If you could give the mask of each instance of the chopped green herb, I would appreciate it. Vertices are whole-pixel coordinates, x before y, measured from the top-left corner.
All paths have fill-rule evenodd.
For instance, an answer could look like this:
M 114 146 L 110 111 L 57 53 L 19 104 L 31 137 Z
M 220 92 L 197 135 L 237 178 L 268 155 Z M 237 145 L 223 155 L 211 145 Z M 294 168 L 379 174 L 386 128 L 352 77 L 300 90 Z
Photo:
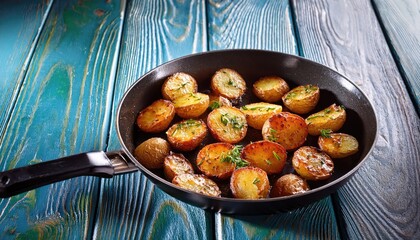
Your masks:
M 321 129 L 320 131 L 320 135 L 325 138 L 329 138 L 332 136 L 330 135 L 333 131 L 330 129 Z
M 172 133 L 171 136 L 175 135 L 177 131 L 182 129 L 186 127 L 190 127 L 199 126 L 202 124 L 198 121 L 193 119 L 189 119 L 184 121 L 183 121 L 177 124 L 175 129 Z
M 286 96 L 285 99 L 288 100 L 292 98 L 296 97 L 297 93 L 293 92 L 289 92 Z
M 176 91 L 180 90 L 180 89 L 185 87 L 188 83 L 189 82 L 184 82 L 186 83 L 182 83 L 181 86 L 180 86 L 176 89 L 174 90 Z
M 267 159 L 264 161 L 269 165 L 271 165 L 273 163 Z
M 278 140 L 278 138 L 276 136 L 277 130 L 276 130 L 272 128 L 271 127 L 269 131 L 270 133 L 269 137 L 268 135 L 268 140 L 271 141 L 273 141 L 274 142 Z
M 240 157 L 243 146 L 239 145 L 236 145 L 229 153 L 223 156 L 222 155 L 221 161 L 224 162 L 235 163 L 237 169 L 238 168 L 245 167 L 249 165 L 249 162 L 246 161 Z
M 308 93 L 313 92 L 311 91 L 316 91 L 318 89 L 317 86 L 315 86 L 311 84 L 307 85 L 303 88 L 305 88 L 305 92 Z
M 281 161 L 281 159 L 279 155 L 274 151 L 272 152 L 275 158 L 279 161 Z
M 216 101 L 215 101 L 213 102 L 209 105 L 209 108 L 212 110 L 222 107 L 221 106 L 220 102 Z
M 255 178 L 253 182 L 253 184 L 256 184 L 260 182 L 260 179 L 259 178 Z
M 221 119 L 220 119 L 223 125 L 227 126 L 230 123 L 234 129 L 242 129 L 244 127 L 244 123 L 243 123 L 237 119 L 239 118 L 235 116 L 231 116 L 227 113 L 221 115 Z

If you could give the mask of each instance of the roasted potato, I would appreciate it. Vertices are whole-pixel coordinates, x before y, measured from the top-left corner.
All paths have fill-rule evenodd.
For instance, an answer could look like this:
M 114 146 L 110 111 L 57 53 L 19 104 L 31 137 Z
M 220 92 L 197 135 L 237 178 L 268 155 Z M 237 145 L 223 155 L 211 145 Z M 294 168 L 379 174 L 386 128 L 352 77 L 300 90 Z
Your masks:
M 198 193 L 214 197 L 219 197 L 221 196 L 221 192 L 217 184 L 212 180 L 202 175 L 196 174 L 182 174 L 175 176 L 172 182 L 174 184 L 182 188 Z
M 282 112 L 271 117 L 264 123 L 262 130 L 263 139 L 279 143 L 287 150 L 292 150 L 297 148 L 303 145 L 306 140 L 308 134 L 308 130 L 304 119 L 296 114 L 286 112 Z
M 179 72 L 172 75 L 167 78 L 162 86 L 162 89 L 161 89 L 163 97 L 168 100 L 172 101 L 181 96 L 190 93 L 196 93 L 198 88 L 198 86 L 196 81 L 191 75 L 181 72 Z
M 319 136 L 318 140 L 318 144 L 321 150 L 328 154 L 331 158 L 342 158 L 347 157 L 354 154 L 358 152 L 358 148 L 359 146 L 358 142 L 356 138 L 348 134 L 342 133 L 331 133 Z
M 220 95 L 231 100 L 234 100 L 239 98 L 245 93 L 246 89 L 246 83 L 239 73 L 231 69 L 227 68 L 224 68 L 217 71 L 213 76 L 211 80 L 211 88 L 215 94 Z
M 148 169 L 158 169 L 163 167 L 164 160 L 166 156 L 170 154 L 170 145 L 165 139 L 157 137 L 153 137 L 143 142 L 135 148 L 134 155 L 137 160 L 140 163 Z
M 198 117 L 206 111 L 209 105 L 209 96 L 205 94 L 201 93 L 190 93 L 181 96 L 172 101 L 174 102 L 173 103 L 175 108 L 176 114 L 182 118 L 186 119 L 191 118 L 196 118 Z
M 164 174 L 167 180 L 171 182 L 175 176 L 188 173 L 190 174 L 194 174 L 194 170 L 192 165 L 184 156 L 184 155 L 171 152 L 168 156 L 165 157 L 163 166 Z
M 207 128 L 205 123 L 201 120 L 190 119 L 188 120 L 184 120 L 171 126 L 166 132 L 167 138 L 169 142 L 173 148 L 182 151 L 190 151 L 194 149 L 202 143 L 207 134 Z
M 248 125 L 256 129 L 261 130 L 263 125 L 266 120 L 275 114 L 282 112 L 282 106 L 280 105 L 273 104 L 269 103 L 262 102 L 258 103 L 252 103 L 241 107 L 240 110 L 245 114 Z
M 344 107 L 336 105 L 337 104 L 333 104 L 323 110 L 309 116 L 304 120 L 308 126 L 308 131 L 310 135 L 317 136 L 321 134 L 321 130 L 325 129 L 329 129 L 334 132 L 338 131 L 344 124 L 346 120 L 346 112 Z
M 171 101 L 160 99 L 154 102 L 150 105 L 142 110 L 139 114 L 137 118 L 137 124 L 140 129 L 145 132 L 151 133 L 155 133 L 163 131 L 168 128 L 169 125 L 173 119 L 175 115 L 175 108 Z
M 249 144 L 244 147 L 241 154 L 241 158 L 250 163 L 250 167 L 251 166 L 257 167 L 263 170 L 269 174 L 276 174 L 281 173 L 286 163 L 287 155 L 285 148 L 281 145 L 277 143 L 265 140 L 254 142 Z
M 310 190 L 309 186 L 306 181 L 306 180 L 294 174 L 287 174 L 282 176 L 281 176 L 274 184 L 271 190 L 270 195 L 272 197 L 277 197 L 293 195 L 305 192 L 309 190 Z
M 270 190 L 270 185 L 268 177 L 266 172 L 259 168 L 255 167 L 243 167 L 245 168 L 240 168 L 234 171 L 230 180 L 230 186 L 232 193 L 235 198 L 246 199 L 256 199 L 267 198 Z
M 229 155 L 234 148 L 234 146 L 228 143 L 218 142 L 220 143 L 214 143 L 204 146 L 199 152 L 196 160 L 196 164 L 199 170 L 204 174 L 209 177 L 214 177 L 220 179 L 226 179 L 230 177 L 236 166 L 234 162 L 229 161 L 225 161 L 224 158 Z
M 207 118 L 207 125 L 212 136 L 217 140 L 223 142 L 232 143 L 236 143 L 242 140 L 246 135 L 248 126 L 245 115 L 238 109 L 234 107 L 220 107 L 210 112 Z
M 309 112 L 315 108 L 319 100 L 320 96 L 320 91 L 318 86 L 313 85 L 309 84 L 310 85 L 300 86 L 294 88 L 284 95 L 282 98 L 284 106 L 288 108 L 292 112 L 299 114 L 305 114 Z
M 271 103 L 276 102 L 281 100 L 282 96 L 288 92 L 289 91 L 289 87 L 285 80 L 280 77 L 276 76 L 266 76 L 268 77 L 263 77 L 257 80 L 253 85 L 253 93 L 260 99 L 266 102 L 270 102 Z
M 331 158 L 324 152 L 314 147 L 308 146 L 304 146 L 297 149 L 294 153 L 292 160 L 292 164 L 296 172 L 302 177 L 308 180 L 312 180 L 314 181 L 319 180 L 323 180 L 327 179 L 333 174 L 334 164 Z
M 212 111 L 213 110 L 220 107 L 225 106 L 231 107 L 232 105 L 232 104 L 229 99 L 226 98 L 222 96 L 213 94 L 210 94 L 209 96 L 210 100 L 209 107 Z

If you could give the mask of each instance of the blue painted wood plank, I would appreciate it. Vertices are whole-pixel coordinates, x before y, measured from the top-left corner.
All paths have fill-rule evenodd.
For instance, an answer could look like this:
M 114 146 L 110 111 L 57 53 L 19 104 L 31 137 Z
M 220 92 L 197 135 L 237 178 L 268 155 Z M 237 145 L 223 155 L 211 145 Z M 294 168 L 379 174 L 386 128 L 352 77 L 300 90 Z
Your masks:
M 0 88 L 2 92 L 0 96 L 0 136 L 3 131 L 8 118 L 12 109 L 24 77 L 25 76 L 28 63 L 31 58 L 40 30 L 49 11 L 52 2 L 42 0 L 34 1 L 21 1 L 6 0 L 0 2 Z
M 305 1 L 293 0 L 293 4 L 302 52 L 306 57 L 327 65 L 344 74 L 362 89 L 371 101 L 377 112 L 379 135 L 373 153 L 352 179 L 343 187 L 338 192 L 334 200 L 337 204 L 337 215 L 341 229 L 342 238 L 359 239 L 420 239 L 420 200 L 419 195 L 420 177 L 420 150 L 419 146 L 420 132 L 420 121 L 408 94 L 401 76 L 395 63 L 371 4 L 369 0 L 357 1 L 339 1 L 317 0 Z M 413 46 L 413 51 L 417 51 L 420 46 Z
M 94 232 L 94 239 L 210 239 L 213 235 L 212 216 L 200 209 L 186 204 L 177 200 L 163 192 L 138 172 L 127 175 L 116 176 L 112 179 L 105 179 L 101 181 L 101 196 L 99 202 L 98 214 Z M 206 50 L 206 27 L 204 7 L 204 1 L 138 1 L 134 0 L 127 3 L 121 51 L 115 88 L 113 119 L 115 119 L 115 111 L 120 99 L 127 88 L 144 73 L 161 63 L 183 55 Z M 118 141 L 114 126 L 112 126 L 107 150 L 115 150 L 121 147 Z
M 372 3 L 380 21 L 383 26 L 396 62 L 405 81 L 408 90 L 411 95 L 418 114 L 420 115 L 420 57 L 420 48 L 418 47 L 420 42 L 420 4 L 418 0 L 383 0 L 379 1 L 375 0 Z
M 50 12 L 41 33 L 9 122 L 0 141 L 0 155 L 2 159 L 0 166 L 2 170 L 25 165 L 79 152 L 105 149 L 111 103 L 107 97 L 110 92 L 108 87 L 112 84 L 113 64 L 120 26 L 119 3 L 104 1 L 85 2 L 79 1 L 59 1 L 54 1 Z M 47 186 L 0 201 L 0 238 L 5 239 L 13 238 L 24 239 L 83 239 L 90 238 L 97 202 L 100 181 L 92 177 L 81 177 Z
M 209 24 L 209 49 L 238 48 L 251 48 L 272 50 L 298 55 L 297 43 L 295 39 L 294 30 L 289 1 L 244 1 L 226 2 L 211 1 L 207 6 Z M 252 216 L 244 217 L 216 215 L 216 239 L 278 239 L 291 238 L 308 239 L 312 238 L 319 239 L 335 239 L 339 238 L 338 228 L 331 199 L 327 198 L 307 207 L 286 213 L 275 214 L 268 216 Z

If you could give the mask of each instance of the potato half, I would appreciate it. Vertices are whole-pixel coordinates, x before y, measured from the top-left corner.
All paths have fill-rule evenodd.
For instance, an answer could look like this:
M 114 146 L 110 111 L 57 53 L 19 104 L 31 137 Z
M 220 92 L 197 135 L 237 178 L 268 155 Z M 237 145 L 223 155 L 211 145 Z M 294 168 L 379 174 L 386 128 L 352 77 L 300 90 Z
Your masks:
M 334 164 L 331 158 L 324 152 L 314 147 L 308 146 L 304 146 L 295 151 L 292 160 L 292 164 L 296 172 L 302 177 L 308 180 L 312 180 L 314 181 L 319 180 L 323 180 L 328 179 L 333 174 Z
M 282 96 L 288 92 L 289 91 L 289 87 L 285 80 L 280 77 L 276 76 L 268 76 L 258 79 L 253 85 L 253 93 L 260 99 L 266 102 L 270 102 L 271 103 L 276 102 L 281 100 Z
M 241 158 L 250 163 L 251 166 L 257 167 L 263 170 L 269 174 L 276 174 L 281 173 L 286 163 L 287 155 L 285 148 L 281 145 L 277 143 L 265 140 L 254 142 L 245 146 L 242 151 Z
M 246 89 L 246 83 L 242 76 L 234 70 L 228 68 L 224 68 L 217 71 L 213 76 L 211 80 L 211 88 L 215 94 L 220 95 L 229 99 L 234 100 L 239 98 L 245 93 Z
M 305 114 L 309 112 L 315 108 L 319 100 L 320 96 L 320 91 L 318 86 L 313 85 L 309 84 L 310 85 L 299 86 L 291 90 L 282 97 L 283 102 L 285 107 L 286 107 L 292 112 L 299 114 Z
M 192 164 L 181 154 L 171 152 L 168 156 L 165 157 L 163 166 L 164 174 L 167 180 L 171 182 L 175 176 L 188 173 L 190 174 L 194 174 L 194 170 Z
M 174 184 L 182 188 L 198 193 L 214 197 L 219 197 L 221 196 L 221 192 L 217 184 L 212 180 L 202 175 L 196 174 L 182 174 L 175 176 L 172 182 Z
M 168 142 L 164 139 L 157 137 L 153 137 L 143 142 L 136 147 L 134 153 L 135 158 L 144 166 L 149 169 L 158 169 L 163 167 L 164 160 L 166 156 L 170 154 L 170 146 Z
M 184 120 L 173 125 L 166 131 L 167 138 L 172 147 L 178 150 L 183 151 L 190 151 L 194 149 L 202 143 L 207 134 L 207 129 L 206 125 L 202 120 L 188 119 L 189 120 Z
M 232 143 L 236 143 L 242 140 L 246 136 L 248 125 L 247 126 L 246 116 L 238 109 L 234 107 L 220 107 L 210 112 L 207 118 L 207 125 L 212 136 L 217 140 L 223 142 Z
M 306 180 L 294 174 L 286 174 L 277 179 L 272 188 L 270 194 L 271 197 L 277 197 L 293 195 L 305 192 L 309 190 L 310 190 L 309 186 L 306 181 Z
M 323 110 L 309 116 L 304 120 L 308 126 L 308 131 L 310 135 L 317 136 L 321 134 L 321 130 L 329 129 L 333 132 L 339 131 L 344 124 L 346 120 L 346 112 L 344 107 L 334 104 L 333 104 Z
M 198 88 L 198 86 L 196 80 L 190 75 L 186 73 L 180 72 L 179 72 L 172 75 L 167 78 L 162 86 L 162 94 L 165 99 L 173 101 L 175 99 L 183 95 L 190 93 L 196 93 Z
M 318 144 L 321 150 L 327 153 L 330 157 L 335 158 L 344 158 L 352 155 L 358 152 L 358 148 L 359 146 L 358 142 L 356 138 L 348 134 L 342 133 L 332 133 L 325 136 L 319 136 L 318 140 Z
M 204 174 L 209 177 L 214 177 L 220 179 L 226 179 L 230 177 L 236 166 L 234 162 L 223 161 L 224 156 L 229 155 L 234 146 L 228 143 L 218 142 L 220 143 L 215 143 L 207 145 L 200 150 L 197 156 L 196 164 L 200 171 Z
M 207 109 L 209 105 L 209 96 L 205 94 L 201 93 L 190 93 L 181 96 L 172 101 L 174 102 L 173 103 L 175 108 L 176 114 L 182 118 L 186 119 L 191 118 L 196 118 L 203 114 Z
M 173 119 L 175 115 L 175 108 L 171 101 L 160 99 L 154 102 L 141 111 L 140 112 L 137 118 L 137 124 L 140 129 L 145 132 L 151 133 L 155 133 L 163 131 L 168 128 L 169 125 Z
M 261 130 L 263 125 L 266 120 L 275 114 L 282 112 L 282 106 L 280 105 L 272 104 L 270 103 L 260 102 L 258 103 L 252 103 L 241 107 L 240 110 L 245 114 L 247 121 L 248 125 L 256 129 Z
M 246 199 L 256 199 L 267 198 L 270 190 L 270 185 L 268 177 L 266 172 L 259 168 L 253 167 L 243 167 L 245 168 L 240 168 L 234 171 L 231 178 L 230 182 L 230 186 L 232 193 L 235 198 Z

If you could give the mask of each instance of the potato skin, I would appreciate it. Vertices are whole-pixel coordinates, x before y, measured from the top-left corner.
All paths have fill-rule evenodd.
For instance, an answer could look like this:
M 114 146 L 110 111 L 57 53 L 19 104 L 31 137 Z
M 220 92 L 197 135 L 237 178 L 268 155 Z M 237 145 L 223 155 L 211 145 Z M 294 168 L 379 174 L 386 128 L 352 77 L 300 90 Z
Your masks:
M 149 133 L 155 133 L 163 131 L 168 128 L 169 125 L 173 119 L 175 115 L 175 108 L 171 101 L 160 99 L 153 102 L 152 104 L 141 110 L 137 118 L 137 126 L 143 131 Z
M 168 142 L 164 139 L 158 137 L 154 137 L 145 141 L 140 144 L 135 148 L 134 155 L 138 162 L 140 163 L 148 169 L 158 169 L 163 167 L 164 160 L 166 156 L 170 154 L 170 146 Z
M 286 174 L 277 179 L 272 188 L 270 194 L 271 197 L 279 197 L 293 195 L 305 192 L 309 190 L 310 190 L 309 186 L 306 181 L 306 180 L 294 174 Z
M 253 89 L 252 90 L 254 94 L 255 95 L 260 99 L 266 102 L 273 103 L 281 100 L 282 96 L 288 92 L 289 91 L 289 87 L 285 80 L 280 77 L 276 76 L 265 76 L 267 77 L 262 77 L 256 81 L 253 85 Z
M 280 105 L 273 104 L 269 103 L 262 102 L 258 103 L 252 103 L 241 107 L 240 110 L 245 114 L 248 125 L 256 129 L 261 130 L 264 123 L 267 119 L 276 114 L 282 112 L 282 106 Z
M 169 142 L 173 148 L 182 151 L 190 151 L 194 149 L 199 146 L 206 136 L 208 131 L 207 132 L 207 127 L 205 123 L 201 120 L 190 119 L 188 120 L 184 120 L 173 125 L 166 131 L 167 138 Z
M 172 182 L 174 184 L 182 188 L 198 193 L 209 196 L 215 197 L 219 197 L 221 196 L 221 192 L 217 184 L 212 180 L 203 175 L 197 174 L 181 174 L 176 176 L 175 176 Z
M 167 180 L 171 182 L 175 176 L 188 173 L 190 174 L 194 174 L 194 170 L 192 165 L 184 156 L 184 155 L 171 152 L 168 156 L 165 157 L 163 166 L 164 174 Z
M 244 167 L 238 169 L 233 172 L 230 182 L 230 187 L 234 198 L 247 199 L 258 199 L 267 198 L 270 190 L 270 185 L 268 177 L 266 172 L 256 167 Z
M 244 147 L 241 154 L 241 158 L 250 163 L 251 166 L 257 167 L 263 170 L 268 174 L 276 174 L 281 173 L 286 163 L 287 155 L 285 148 L 281 145 L 271 141 L 263 140 L 255 142 L 249 144 Z
M 310 85 L 299 86 L 291 90 L 282 97 L 283 102 L 284 106 L 288 108 L 292 112 L 299 114 L 305 114 L 309 112 L 315 108 L 319 100 L 320 96 L 320 91 L 318 86 L 313 85 L 309 84 Z
M 309 134 L 313 136 L 317 136 L 321 134 L 321 130 L 325 129 L 329 129 L 334 132 L 338 131 L 344 124 L 346 120 L 346 112 L 344 106 L 340 106 L 333 104 L 325 109 L 311 115 L 306 118 L 305 121 L 308 126 L 308 130 Z
M 286 112 L 282 112 L 271 117 L 264 123 L 262 130 L 263 139 L 279 143 L 287 150 L 292 150 L 297 148 L 303 145 L 306 140 L 308 134 L 308 130 L 304 119 L 296 114 Z
M 220 107 L 210 112 L 207 118 L 207 125 L 212 136 L 217 140 L 223 142 L 232 143 L 236 143 L 242 140 L 246 135 L 248 126 L 245 115 L 238 109 L 234 107 Z
M 230 177 L 232 173 L 235 169 L 235 163 L 226 162 L 222 161 L 223 157 L 230 153 L 234 146 L 228 143 L 218 142 L 220 143 L 215 143 L 209 144 L 203 147 L 199 152 L 197 156 L 196 164 L 200 171 L 204 174 L 209 177 L 214 177 L 220 179 L 226 179 Z
M 186 73 L 182 72 L 179 72 L 172 75 L 167 78 L 162 86 L 161 93 L 162 91 L 163 98 L 172 101 L 177 98 L 185 94 L 192 93 L 196 93 L 198 88 L 198 86 L 196 80 L 190 75 Z
M 318 140 L 318 144 L 321 150 L 327 153 L 330 157 L 335 158 L 344 158 L 354 154 L 358 152 L 358 148 L 359 144 L 356 138 L 348 134 L 342 133 L 332 133 L 327 137 L 319 136 Z
M 245 93 L 246 89 L 246 83 L 240 74 L 234 70 L 227 68 L 223 68 L 217 71 L 216 71 L 211 80 L 211 88 L 215 94 L 220 95 L 231 100 L 234 100 L 239 98 Z
M 173 100 L 174 107 L 175 107 L 176 114 L 182 118 L 186 119 L 191 118 L 196 118 L 203 114 L 207 109 L 209 105 L 209 96 L 205 94 L 196 92 L 198 93 L 191 93 L 183 95 Z
M 314 147 L 308 146 L 303 146 L 294 152 L 292 160 L 292 164 L 296 172 L 302 177 L 308 180 L 314 180 L 312 181 L 323 180 L 328 179 L 333 174 L 334 164 L 331 158 L 324 152 Z

